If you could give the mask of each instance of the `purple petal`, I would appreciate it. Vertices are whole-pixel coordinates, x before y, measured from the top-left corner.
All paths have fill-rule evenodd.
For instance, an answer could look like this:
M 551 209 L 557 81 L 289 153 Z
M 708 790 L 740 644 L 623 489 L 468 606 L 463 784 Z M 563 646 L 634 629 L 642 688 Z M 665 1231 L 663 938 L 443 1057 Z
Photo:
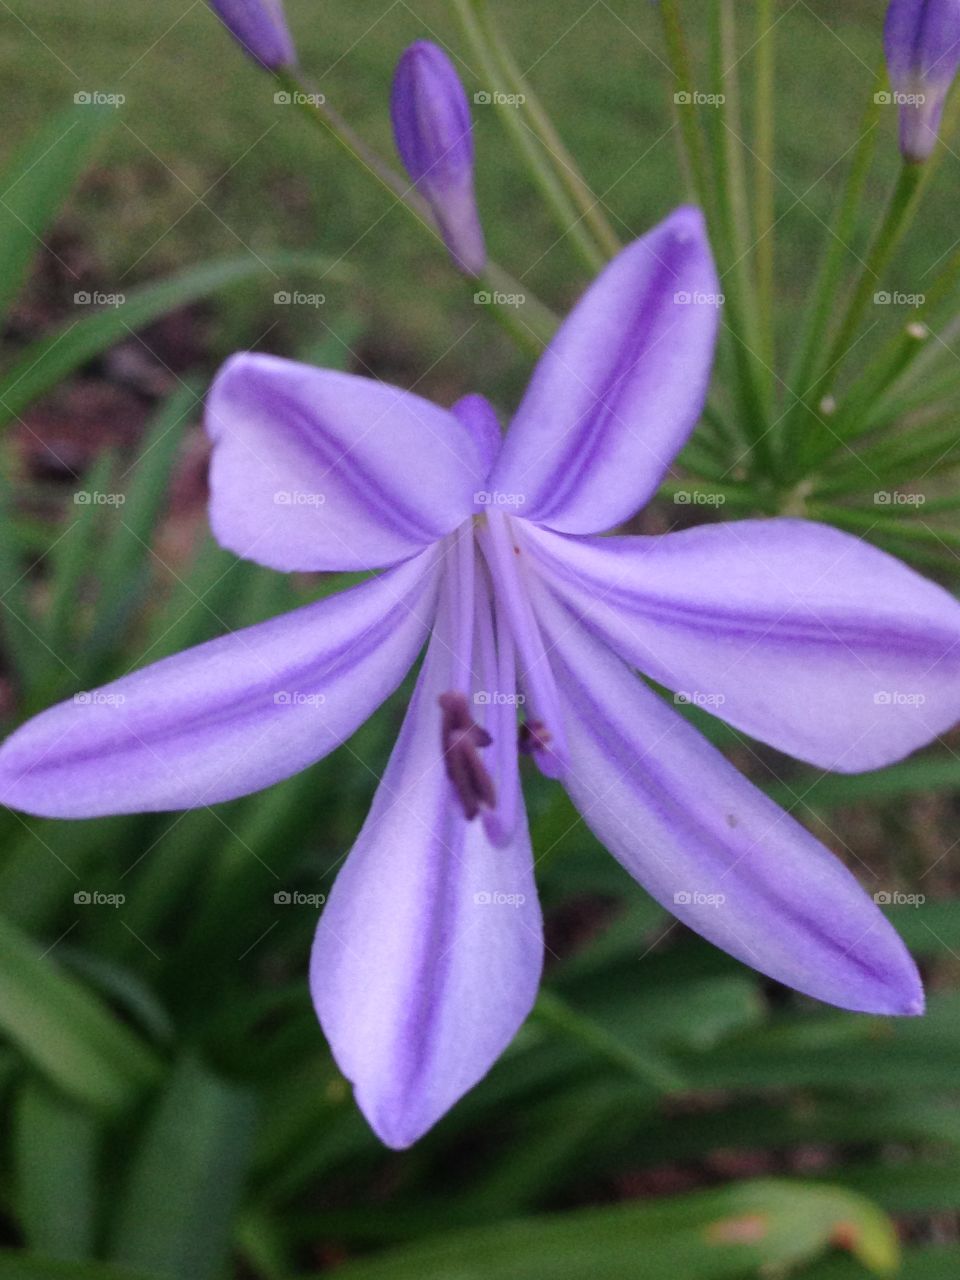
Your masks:
M 955 0 L 891 0 L 886 19 L 884 41 L 891 83 L 894 91 L 901 99 L 901 148 L 907 161 L 922 162 L 932 153 L 939 129 L 946 99 L 960 63 L 960 4 Z
M 916 1014 L 923 1010 L 922 990 L 916 968 L 896 932 L 841 862 L 794 820 L 748 782 L 678 714 L 641 683 L 611 651 L 593 637 L 564 609 L 543 593 L 537 603 L 553 641 L 572 761 L 566 786 L 589 827 L 654 898 L 707 939 L 759 971 L 806 994 L 851 1010 L 891 1014 Z
M 653 231 L 621 252 L 584 295 L 543 355 L 506 438 L 490 487 L 514 497 L 525 518 L 568 533 L 600 532 L 628 518 L 651 497 L 699 418 L 707 392 L 719 319 L 719 287 L 701 213 L 693 208 L 681 208 Z
M 440 744 L 441 716 L 437 700 L 455 681 L 457 663 L 450 658 L 455 624 L 444 609 L 399 740 L 360 836 L 339 876 L 320 920 L 311 965 L 311 984 L 317 1012 L 341 1070 L 354 1085 L 357 1101 L 374 1130 L 387 1145 L 400 1149 L 413 1143 L 482 1078 L 512 1039 L 535 1000 L 542 962 L 542 935 L 529 840 L 521 806 L 515 753 L 512 768 L 498 777 L 498 789 L 516 817 L 511 837 L 495 847 L 481 819 L 466 822 L 446 774 Z
M 745 732 L 796 757 L 834 771 L 855 772 L 882 767 L 905 756 L 960 721 L 960 606 L 948 593 L 868 543 L 829 527 L 795 519 L 722 523 L 656 538 L 571 539 L 528 528 L 526 542 L 557 595 L 626 660 L 677 694 L 679 700 L 702 706 Z
M 41 816 L 73 818 L 200 807 L 251 793 L 300 771 L 338 747 L 400 683 L 428 634 L 436 602 L 438 571 L 435 551 L 349 591 L 176 655 L 43 712 L 14 733 L 0 748 L 0 803 Z
M 485 479 L 496 462 L 502 445 L 503 437 L 497 413 L 488 400 L 480 394 L 470 394 L 463 397 L 452 406 L 452 411 L 463 426 L 471 433 L 481 459 L 481 468 Z
M 449 251 L 456 265 L 468 275 L 481 275 L 486 264 L 486 250 L 474 192 L 474 152 L 470 111 L 466 93 L 450 57 L 434 43 L 421 40 L 408 47 L 398 62 L 392 89 L 391 112 L 397 149 L 411 179 L 432 208 Z
M 370 379 L 266 356 L 245 354 L 231 358 L 216 378 L 207 403 L 206 426 L 214 444 L 211 472 L 210 520 L 218 542 L 240 556 L 284 571 L 361 569 L 386 566 L 411 556 L 448 533 L 471 514 L 484 468 L 473 438 L 450 413 L 413 394 Z
M 210 0 L 211 7 L 248 55 L 269 69 L 275 71 L 295 66 L 297 57 L 280 0 Z

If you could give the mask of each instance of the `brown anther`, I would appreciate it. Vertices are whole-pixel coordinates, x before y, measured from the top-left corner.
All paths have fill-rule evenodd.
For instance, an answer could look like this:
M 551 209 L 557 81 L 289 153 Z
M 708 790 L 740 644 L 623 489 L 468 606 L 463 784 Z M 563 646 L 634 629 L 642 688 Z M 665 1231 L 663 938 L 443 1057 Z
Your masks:
M 482 808 L 494 809 L 497 802 L 494 783 L 478 755 L 479 749 L 490 746 L 492 742 L 490 734 L 473 720 L 466 697 L 460 692 L 449 692 L 441 695 L 438 701 L 443 713 L 441 733 L 442 747 L 446 772 L 459 798 L 466 818 L 473 821 Z
M 540 720 L 531 720 L 525 722 L 520 726 L 518 747 L 521 754 L 533 755 L 537 752 L 547 750 L 552 742 L 552 734 L 544 722 Z

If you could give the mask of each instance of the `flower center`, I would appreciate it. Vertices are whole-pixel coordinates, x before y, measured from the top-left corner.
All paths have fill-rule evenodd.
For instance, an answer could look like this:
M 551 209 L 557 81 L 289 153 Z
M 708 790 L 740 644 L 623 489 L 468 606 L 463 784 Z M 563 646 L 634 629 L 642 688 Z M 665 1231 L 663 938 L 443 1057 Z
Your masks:
M 446 560 L 441 624 L 449 659 L 450 685 L 439 699 L 444 767 L 467 820 L 472 820 L 483 810 L 486 823 L 510 829 L 514 817 L 510 774 L 516 772 L 518 751 L 531 757 L 545 775 L 559 778 L 565 770 L 566 750 L 554 678 L 531 601 L 531 567 L 523 551 L 521 523 L 493 510 L 464 523 L 450 538 Z M 493 747 L 488 758 L 481 758 L 482 750 Z

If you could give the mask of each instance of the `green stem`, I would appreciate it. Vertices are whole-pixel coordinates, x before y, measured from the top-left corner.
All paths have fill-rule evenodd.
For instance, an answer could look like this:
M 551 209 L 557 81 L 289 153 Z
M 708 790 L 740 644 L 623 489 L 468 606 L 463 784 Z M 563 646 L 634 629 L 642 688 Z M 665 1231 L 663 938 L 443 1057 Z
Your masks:
M 528 166 L 530 173 L 551 210 L 559 228 L 570 240 L 591 273 L 599 271 L 607 260 L 584 227 L 582 219 L 548 160 L 536 135 L 520 120 L 517 107 L 508 104 L 509 83 L 488 38 L 477 11 L 478 0 L 454 0 L 454 5 L 465 34 L 489 84 L 489 91 L 504 99 L 496 105 L 507 132 Z
M 811 505 L 808 509 L 809 515 L 814 519 L 844 527 L 859 532 L 895 537 L 907 543 L 937 544 L 952 551 L 960 548 L 960 531 L 930 528 L 920 525 L 905 523 L 889 517 L 883 517 L 847 508 L 824 505 Z
M 830 229 L 826 248 L 813 292 L 813 300 L 805 316 L 795 356 L 787 377 L 788 393 L 797 399 L 784 416 L 782 430 L 789 473 L 795 476 L 800 473 L 799 456 L 803 433 L 801 429 L 808 417 L 807 392 L 817 375 L 818 362 L 826 342 L 846 257 L 855 234 L 867 179 L 873 158 L 881 109 L 877 92 L 885 81 L 882 70 L 875 79 L 873 92 L 860 125 L 860 133 L 840 203 Z
M 736 384 L 744 434 L 764 470 L 769 474 L 773 463 L 767 438 L 768 417 L 761 378 L 758 374 L 758 342 L 752 337 L 753 323 L 746 313 L 746 299 L 738 296 L 742 279 L 735 270 L 733 286 L 726 290 L 726 322 L 722 332 L 736 375 Z M 679 105 L 677 112 L 688 170 L 696 199 L 704 211 L 712 244 L 721 268 L 721 279 L 736 260 L 725 176 L 725 157 L 718 156 L 719 163 L 712 167 L 694 104 Z M 690 93 L 696 83 L 684 33 L 677 0 L 661 0 L 659 6 L 669 61 L 677 91 Z
M 729 505 L 740 511 L 762 512 L 775 515 L 775 509 L 773 504 L 763 499 L 751 488 L 697 479 L 684 481 L 680 480 L 667 480 L 662 483 L 658 495 L 670 499 L 695 492 L 703 496 L 694 508 L 699 510 L 713 506 L 721 507 Z M 703 499 L 720 499 L 723 501 L 711 502 Z
M 697 201 L 707 214 L 708 220 L 719 225 L 719 219 L 715 208 L 713 186 L 707 152 L 696 113 L 692 111 L 678 111 L 678 116 L 684 152 L 694 193 Z M 676 0 L 661 0 L 659 6 L 667 48 L 669 63 L 674 76 L 676 90 L 690 93 L 695 82 L 680 15 Z M 715 247 L 719 250 L 719 245 L 715 240 Z
M 890 338 L 861 377 L 852 384 L 842 402 L 836 421 L 837 431 L 846 442 L 890 422 L 889 411 L 890 395 L 898 387 L 903 388 L 916 380 L 912 376 L 928 369 L 940 355 L 951 354 L 949 347 L 931 338 L 931 317 L 944 300 L 953 297 L 960 277 L 960 249 L 948 259 L 946 266 L 942 268 L 914 319 Z M 931 399 L 926 381 L 918 398 L 921 407 Z
M 871 298 L 905 232 L 911 223 L 924 186 L 924 171 L 922 166 L 904 165 L 867 257 L 855 277 L 856 282 L 836 335 L 829 349 L 822 371 L 804 398 L 808 414 L 808 427 L 797 450 L 802 474 L 825 452 L 832 452 L 834 444 L 840 444 L 832 430 L 826 432 L 817 410 L 834 384 L 844 361 L 856 344 L 855 337 Z
M 609 257 L 615 256 L 621 248 L 621 242 L 606 215 L 600 200 L 593 193 L 539 98 L 515 60 L 509 46 L 503 37 L 486 0 L 477 0 L 479 14 L 488 34 L 492 49 L 498 58 L 513 92 L 525 97 L 524 110 L 543 148 L 554 160 L 557 174 L 604 254 Z
M 294 102 L 312 125 L 333 136 L 345 152 L 391 193 L 422 230 L 429 234 L 446 253 L 444 241 L 429 206 L 405 177 L 382 159 L 318 92 L 291 72 L 280 72 L 276 78 L 292 96 Z M 533 355 L 540 353 L 558 327 L 559 319 L 529 289 L 493 260 L 489 259 L 481 278 L 464 278 L 464 287 L 472 295 L 481 290 L 492 294 L 491 309 L 498 320 L 524 350 Z M 522 317 L 513 303 L 496 301 L 497 295 L 504 298 L 523 296 Z
M 575 1040 L 616 1067 L 655 1089 L 659 1093 L 681 1091 L 684 1087 L 683 1082 L 670 1066 L 659 1058 L 641 1053 L 619 1041 L 594 1022 L 581 1016 L 564 1001 L 553 993 L 542 990 L 532 1013 L 536 1021 Z
M 776 217 L 774 175 L 775 155 L 775 79 L 776 75 L 775 0 L 758 0 L 757 15 L 755 135 L 756 141 L 755 189 L 754 196 L 758 236 L 757 247 L 757 296 L 760 325 L 764 340 L 764 358 L 772 369 L 775 364 L 776 349 L 775 332 L 775 240 L 774 229 Z
M 775 378 L 772 366 L 763 356 L 769 341 L 761 330 L 757 288 L 752 268 L 755 239 L 751 220 L 741 114 L 735 13 L 732 0 L 718 0 L 714 82 L 723 99 L 716 112 L 720 127 L 719 138 L 715 151 L 716 171 L 721 180 L 719 187 L 724 200 L 732 262 L 725 273 L 735 278 L 742 334 L 752 368 L 752 379 L 763 393 L 764 403 L 762 421 L 765 427 L 771 416 L 772 396 Z
M 836 375 L 836 370 L 847 354 L 872 296 L 902 238 L 912 221 L 924 184 L 925 169 L 920 165 L 908 164 L 903 166 L 883 218 L 865 262 L 857 275 L 857 281 L 835 338 L 829 349 L 825 370 L 818 384 L 822 394 L 826 394 Z

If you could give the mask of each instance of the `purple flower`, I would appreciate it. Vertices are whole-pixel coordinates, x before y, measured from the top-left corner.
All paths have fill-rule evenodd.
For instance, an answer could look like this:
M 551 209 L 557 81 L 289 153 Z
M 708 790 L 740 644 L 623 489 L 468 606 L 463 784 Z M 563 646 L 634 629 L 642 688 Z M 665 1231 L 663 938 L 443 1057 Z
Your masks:
M 911 162 L 923 162 L 931 155 L 937 138 L 946 99 L 960 64 L 960 0 L 892 0 L 888 10 L 885 27 L 885 47 L 891 83 L 901 107 L 901 149 L 905 159 Z
M 469 106 L 464 88 L 449 57 L 436 44 L 420 40 L 407 49 L 398 62 L 392 89 L 391 112 L 397 149 L 413 183 L 429 203 L 450 253 L 458 268 L 470 276 L 481 275 L 486 263 L 486 249 L 474 193 L 474 153 Z
M 275 71 L 295 66 L 297 60 L 294 45 L 287 25 L 281 0 L 209 0 L 211 7 L 247 54 L 270 70 Z
M 505 439 L 486 400 L 471 395 L 448 411 L 373 380 L 253 354 L 234 356 L 217 378 L 208 403 L 213 452 L 211 518 L 218 541 L 240 555 L 283 571 L 386 568 L 380 575 L 342 594 L 172 657 L 33 718 L 0 748 L 0 801 L 35 814 L 67 818 L 212 805 L 263 788 L 315 762 L 346 740 L 401 681 L 426 642 L 426 656 L 399 739 L 359 836 L 320 920 L 310 971 L 315 1004 L 336 1058 L 376 1133 L 395 1148 L 411 1144 L 485 1074 L 522 1024 L 537 994 L 544 945 L 517 762 L 522 751 L 566 787 L 587 825 L 657 900 L 718 946 L 776 980 L 844 1008 L 888 1014 L 921 1013 L 923 993 L 912 959 L 874 902 L 827 848 L 753 786 L 635 672 L 717 712 L 739 730 L 826 770 L 857 771 L 888 765 L 950 727 L 960 714 L 960 604 L 884 552 L 829 527 L 790 518 L 722 523 L 664 536 L 600 537 L 652 497 L 703 408 L 718 324 L 716 275 L 699 212 L 683 208 L 619 255 L 582 298 L 542 358 Z

